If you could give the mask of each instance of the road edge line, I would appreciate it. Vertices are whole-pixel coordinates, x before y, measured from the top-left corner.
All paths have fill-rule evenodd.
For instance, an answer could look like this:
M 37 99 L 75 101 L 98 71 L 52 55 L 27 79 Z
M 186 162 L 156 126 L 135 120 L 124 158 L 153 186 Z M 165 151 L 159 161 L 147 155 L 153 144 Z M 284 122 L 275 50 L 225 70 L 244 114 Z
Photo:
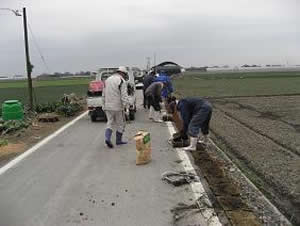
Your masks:
M 189 157 L 186 152 L 181 149 L 183 148 L 174 148 L 176 151 L 176 153 L 180 159 L 181 160 L 182 160 L 181 164 L 185 171 L 197 175 L 195 169 L 192 164 Z M 202 214 L 205 220 L 208 221 L 208 225 L 211 226 L 221 226 L 222 224 L 215 211 L 214 208 L 206 208 L 208 209 L 202 211 Z M 190 183 L 191 189 L 192 189 L 195 200 L 197 200 L 204 195 L 207 194 L 206 189 L 205 191 L 204 187 L 200 181 L 198 182 L 194 182 Z M 170 134 L 172 137 L 172 134 L 176 132 L 172 122 L 166 122 Z M 209 199 L 207 195 L 206 197 L 205 197 L 208 204 L 212 206 L 212 202 Z
M 76 122 L 82 118 L 87 115 L 88 111 L 85 111 L 74 119 L 53 133 L 49 135 L 42 140 L 26 151 L 17 157 L 10 161 L 6 164 L 0 168 L 0 176 L 4 174 L 6 171 L 15 166 L 20 162 L 40 148 L 42 146 L 47 143 L 58 135 L 69 127 L 76 123 Z

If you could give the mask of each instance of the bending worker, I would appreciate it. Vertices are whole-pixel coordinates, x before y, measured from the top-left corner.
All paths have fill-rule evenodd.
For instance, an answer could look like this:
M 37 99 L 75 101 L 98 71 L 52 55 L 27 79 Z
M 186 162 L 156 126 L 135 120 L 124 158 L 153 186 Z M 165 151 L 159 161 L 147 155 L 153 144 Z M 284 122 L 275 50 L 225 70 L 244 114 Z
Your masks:
M 176 107 L 180 114 L 181 118 L 183 122 L 183 133 L 189 135 L 190 139 L 190 145 L 182 150 L 188 150 L 195 151 L 197 147 L 198 137 L 201 129 L 202 134 L 204 139 L 202 143 L 206 144 L 208 143 L 209 125 L 212 114 L 212 107 L 210 103 L 206 100 L 201 98 L 193 97 L 189 97 L 180 99 Z
M 162 82 L 154 82 L 146 89 L 145 94 L 145 96 L 147 100 L 147 104 L 149 109 L 149 119 L 154 121 L 155 122 L 162 122 L 160 113 L 161 109 L 160 103 L 162 102 L 161 94 L 162 90 L 164 87 L 164 83 Z
M 143 84 L 143 106 L 146 110 L 147 104 L 147 100 L 145 96 L 145 92 L 147 89 L 152 83 L 156 77 L 154 71 L 152 70 L 144 77 Z
M 162 95 L 161 93 L 163 99 L 166 100 L 168 96 L 170 96 L 174 90 L 170 76 L 164 71 L 162 69 L 159 73 L 159 76 L 154 78 L 154 82 L 161 82 L 165 83 L 165 85 L 162 91 Z
M 124 110 L 126 106 L 130 104 L 130 100 L 127 92 L 127 88 L 125 80 L 128 74 L 126 67 L 120 66 L 114 74 L 107 78 L 105 82 L 104 97 L 104 108 L 107 118 L 107 126 L 105 132 L 105 143 L 109 148 L 113 148 L 113 145 L 111 141 L 111 137 L 113 132 L 113 126 L 116 125 L 116 145 L 120 145 L 128 143 L 122 141 L 122 137 L 125 130 L 125 123 L 126 123 L 124 114 Z

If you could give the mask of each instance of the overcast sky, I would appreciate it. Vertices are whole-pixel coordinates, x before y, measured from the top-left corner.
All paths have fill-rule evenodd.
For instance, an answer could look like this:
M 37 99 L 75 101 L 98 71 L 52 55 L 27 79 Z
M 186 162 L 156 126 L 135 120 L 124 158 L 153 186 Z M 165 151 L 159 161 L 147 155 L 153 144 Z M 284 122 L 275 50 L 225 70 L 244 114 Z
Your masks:
M 22 9 L 24 5 L 27 9 L 27 15 L 35 40 L 30 36 L 31 61 L 34 66 L 34 75 L 46 72 L 74 72 L 84 70 L 95 70 L 100 67 L 124 65 L 146 67 L 146 57 L 151 57 L 153 62 L 154 53 L 156 53 L 156 62 L 170 60 L 184 66 L 224 65 L 259 64 L 300 64 L 300 0 L 130 0 L 22 0 L 0 0 L 0 8 Z M 12 12 L 0 10 L 0 75 L 25 74 L 23 31 L 22 17 L 16 17 Z M 37 43 L 45 60 L 46 66 L 43 62 L 35 43 Z

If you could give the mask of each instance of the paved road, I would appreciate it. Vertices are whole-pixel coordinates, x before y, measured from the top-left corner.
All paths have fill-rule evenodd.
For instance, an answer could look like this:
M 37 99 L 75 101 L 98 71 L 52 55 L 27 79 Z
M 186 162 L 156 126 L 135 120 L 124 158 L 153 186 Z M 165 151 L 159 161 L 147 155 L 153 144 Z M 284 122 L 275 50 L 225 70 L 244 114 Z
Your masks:
M 144 109 L 139 109 L 137 114 L 136 121 L 128 125 L 125 138 L 129 139 L 129 144 L 110 151 L 103 143 L 105 122 L 91 123 L 88 117 L 84 117 L 15 166 L 0 176 L 0 226 L 40 226 L 70 225 L 141 226 L 155 226 L 174 225 L 170 209 L 180 202 L 188 202 L 192 195 L 188 186 L 176 188 L 161 181 L 161 174 L 168 170 L 182 170 L 181 165 L 175 162 L 178 158 L 176 154 L 168 144 L 166 139 L 170 136 L 165 124 L 158 124 L 148 121 Z M 135 142 L 132 138 L 139 129 L 150 130 L 152 142 L 153 160 L 149 165 L 135 166 Z

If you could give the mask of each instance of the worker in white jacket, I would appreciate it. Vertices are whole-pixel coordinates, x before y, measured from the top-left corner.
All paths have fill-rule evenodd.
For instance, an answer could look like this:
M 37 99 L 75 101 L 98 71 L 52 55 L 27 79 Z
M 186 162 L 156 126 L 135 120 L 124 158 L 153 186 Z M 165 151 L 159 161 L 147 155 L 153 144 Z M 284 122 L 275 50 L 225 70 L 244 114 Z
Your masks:
M 109 148 L 113 148 L 113 145 L 111 141 L 111 137 L 113 132 L 113 126 L 116 125 L 116 145 L 120 145 L 128 143 L 122 141 L 122 137 L 125 129 L 125 122 L 126 124 L 124 113 L 124 108 L 128 105 L 130 105 L 130 100 L 128 96 L 126 82 L 124 78 L 129 75 L 125 66 L 120 66 L 114 74 L 107 78 L 105 82 L 104 95 L 104 110 L 106 114 L 107 118 L 107 126 L 105 132 L 105 143 Z

